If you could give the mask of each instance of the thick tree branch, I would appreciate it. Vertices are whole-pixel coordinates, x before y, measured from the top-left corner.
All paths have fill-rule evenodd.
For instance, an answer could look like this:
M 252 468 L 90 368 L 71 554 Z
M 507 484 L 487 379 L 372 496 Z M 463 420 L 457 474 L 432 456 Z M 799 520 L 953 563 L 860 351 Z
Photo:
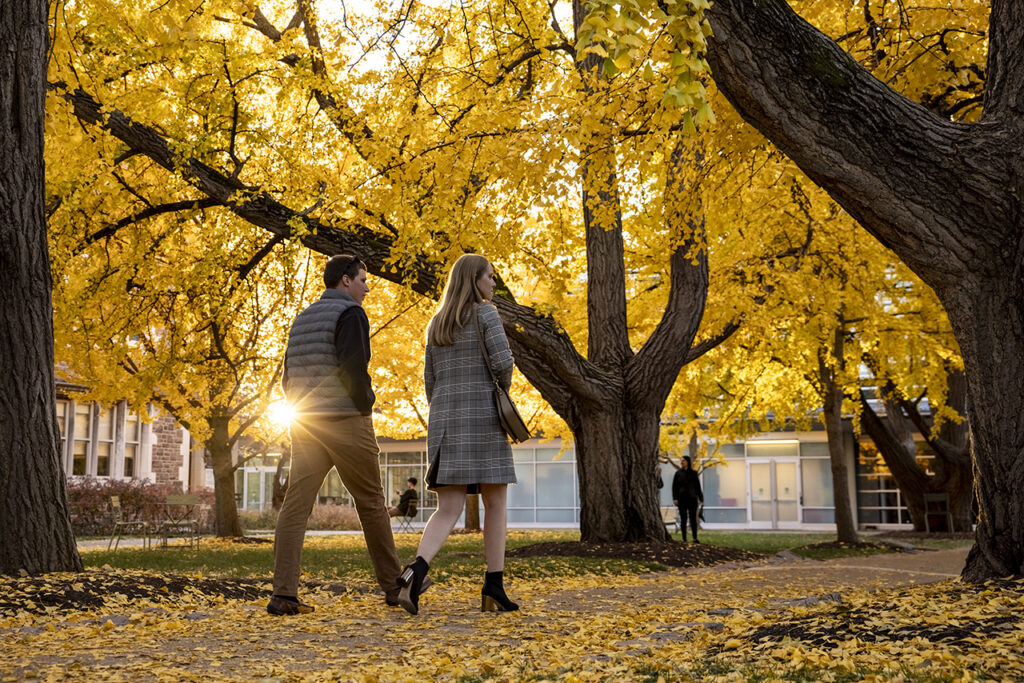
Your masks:
M 741 327 L 741 323 L 737 321 L 730 321 L 719 334 L 708 338 L 698 343 L 691 346 L 686 356 L 684 365 L 688 364 L 698 359 L 726 341 Z
M 100 104 L 81 89 L 69 94 L 61 85 L 50 87 L 70 103 L 76 115 L 85 122 L 99 126 L 130 147 L 137 150 L 171 173 L 177 174 L 217 203 L 243 219 L 274 234 L 287 238 L 293 235 L 292 225 L 297 222 L 305 228 L 300 243 L 316 252 L 328 255 L 345 252 L 358 254 L 372 274 L 407 287 L 426 297 L 436 298 L 440 288 L 438 266 L 422 255 L 415 256 L 401 270 L 390 264 L 395 241 L 391 236 L 378 234 L 356 222 L 339 227 L 328 225 L 283 205 L 265 191 L 248 187 L 197 159 L 176 155 L 163 137 L 150 127 L 132 121 L 117 109 L 102 113 Z M 567 406 L 568 402 L 559 392 L 577 392 L 582 400 L 600 400 L 602 389 L 614 383 L 577 352 L 568 335 L 550 318 L 539 315 L 529 308 L 499 297 L 496 302 L 515 354 L 541 359 L 544 365 L 523 369 L 529 380 L 544 392 L 540 385 L 549 384 L 548 393 Z
M 878 81 L 837 45 L 798 16 L 784 0 L 721 0 L 707 12 L 715 33 L 707 56 L 717 85 L 744 118 L 765 134 L 869 231 L 899 255 L 923 279 L 940 293 L 963 284 L 963 272 L 992 275 L 1005 269 L 1015 256 L 1007 245 L 1006 225 L 1012 224 L 1017 201 L 1004 180 L 1018 150 L 1016 128 L 1002 121 L 985 124 L 957 124 L 939 117 Z M 1022 12 L 999 2 L 1005 14 Z
M 629 362 L 627 375 L 631 401 L 648 403 L 652 406 L 663 406 L 687 357 L 703 316 L 708 290 L 708 268 L 705 225 L 699 188 L 686 180 L 701 172 L 703 161 L 702 149 L 691 147 L 686 139 L 679 139 L 670 155 L 665 194 L 666 219 L 675 245 L 670 260 L 670 290 L 665 313 L 650 337 L 641 349 Z
M 989 28 L 989 46 L 983 119 L 1005 120 L 1011 116 L 1019 121 L 1024 117 L 1024 4 L 1017 0 L 992 0 L 991 4 Z
M 151 206 L 145 209 L 106 226 L 86 237 L 81 245 L 80 249 L 106 238 L 111 237 L 123 228 L 145 219 L 169 213 L 208 208 L 218 204 L 214 200 L 207 198 L 172 202 Z
M 916 462 L 915 454 L 908 451 L 892 428 L 881 419 L 870 404 L 863 390 L 860 390 L 859 396 L 861 408 L 861 422 L 865 431 L 875 444 L 891 472 L 901 487 L 912 487 L 916 489 L 925 489 L 928 484 L 928 476 Z

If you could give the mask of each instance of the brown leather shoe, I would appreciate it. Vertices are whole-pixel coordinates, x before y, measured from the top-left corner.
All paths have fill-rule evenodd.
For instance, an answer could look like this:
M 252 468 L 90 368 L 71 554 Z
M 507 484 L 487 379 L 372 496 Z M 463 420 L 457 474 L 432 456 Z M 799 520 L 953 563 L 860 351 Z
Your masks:
M 291 600 L 275 595 L 271 597 L 267 607 L 267 612 L 272 615 L 277 616 L 304 614 L 308 614 L 314 612 L 314 607 L 294 600 Z

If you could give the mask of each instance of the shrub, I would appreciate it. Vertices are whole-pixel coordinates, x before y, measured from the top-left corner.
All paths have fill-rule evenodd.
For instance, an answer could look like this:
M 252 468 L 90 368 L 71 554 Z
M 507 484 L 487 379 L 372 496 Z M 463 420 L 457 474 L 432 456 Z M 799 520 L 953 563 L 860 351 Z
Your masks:
M 355 508 L 344 505 L 338 505 L 330 503 L 315 505 L 306 528 L 312 530 L 360 530 L 361 528 Z
M 167 495 L 181 493 L 180 484 L 156 484 L 147 480 L 134 479 L 120 480 L 89 477 L 75 477 L 68 480 L 67 489 L 73 533 L 77 536 L 100 536 L 110 534 L 113 528 L 113 518 L 110 502 L 112 496 L 119 496 L 123 519 L 128 520 L 147 520 L 153 518 L 155 505 L 164 502 Z M 202 524 L 203 531 L 209 532 L 213 525 L 212 509 L 214 502 L 213 489 L 205 488 L 192 491 L 208 509 Z
M 261 511 L 253 510 L 239 510 L 239 518 L 241 526 L 245 530 L 275 530 L 278 512 L 271 507 Z
M 361 528 L 356 510 L 350 506 L 325 503 L 314 506 L 307 524 L 307 530 L 357 530 Z M 242 527 L 247 530 L 275 530 L 279 511 L 269 508 L 262 511 L 250 510 L 239 510 L 239 516 Z
M 110 534 L 113 521 L 110 503 L 110 497 L 119 496 L 124 519 L 129 520 L 145 519 L 150 515 L 153 504 L 160 503 L 168 494 L 178 491 L 176 486 L 158 485 L 146 480 L 124 480 L 102 479 L 90 477 L 76 477 L 68 480 L 67 485 L 68 498 L 73 531 L 78 536 L 92 536 Z

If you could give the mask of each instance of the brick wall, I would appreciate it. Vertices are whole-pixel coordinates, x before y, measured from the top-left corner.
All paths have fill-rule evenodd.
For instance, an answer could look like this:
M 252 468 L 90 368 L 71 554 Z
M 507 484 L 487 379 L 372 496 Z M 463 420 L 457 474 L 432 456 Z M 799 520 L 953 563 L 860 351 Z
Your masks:
M 152 470 L 157 484 L 177 484 L 179 489 L 184 488 L 178 476 L 183 463 L 182 452 L 182 443 L 185 433 L 171 416 L 161 416 L 150 425 L 153 439 L 152 452 Z

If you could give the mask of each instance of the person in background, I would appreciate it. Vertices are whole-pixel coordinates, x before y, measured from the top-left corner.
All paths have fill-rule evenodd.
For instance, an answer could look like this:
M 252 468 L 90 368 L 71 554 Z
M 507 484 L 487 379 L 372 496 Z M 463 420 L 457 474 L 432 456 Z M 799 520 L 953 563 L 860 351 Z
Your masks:
M 410 503 L 414 502 L 418 503 L 418 493 L 416 488 L 418 481 L 415 477 L 410 477 L 407 481 L 407 490 L 401 493 L 397 505 L 389 509 L 389 515 L 392 517 L 407 516 Z
M 682 466 L 675 474 L 673 478 L 672 489 L 673 502 L 678 508 L 683 541 L 686 542 L 686 528 L 688 519 L 694 542 L 699 543 L 697 535 L 698 529 L 697 513 L 699 505 L 703 504 L 704 499 L 699 479 L 697 472 L 693 470 L 691 456 L 683 456 Z
M 449 275 L 439 309 L 428 325 L 424 373 L 426 393 L 430 406 L 428 425 L 428 488 L 437 492 L 438 507 L 424 528 L 415 562 L 404 568 L 399 602 L 409 613 L 418 614 L 418 600 L 431 562 L 448 537 L 461 514 L 468 493 L 480 493 L 484 506 L 484 550 L 487 571 L 481 593 L 481 611 L 514 611 L 520 607 L 505 594 L 503 582 L 506 536 L 506 507 L 507 485 L 516 482 L 511 446 L 501 426 L 493 394 L 494 386 L 480 345 L 485 343 L 493 372 L 504 387 L 510 386 L 514 363 L 498 312 L 490 302 L 495 288 L 494 269 L 484 256 L 468 253 L 457 260 Z

